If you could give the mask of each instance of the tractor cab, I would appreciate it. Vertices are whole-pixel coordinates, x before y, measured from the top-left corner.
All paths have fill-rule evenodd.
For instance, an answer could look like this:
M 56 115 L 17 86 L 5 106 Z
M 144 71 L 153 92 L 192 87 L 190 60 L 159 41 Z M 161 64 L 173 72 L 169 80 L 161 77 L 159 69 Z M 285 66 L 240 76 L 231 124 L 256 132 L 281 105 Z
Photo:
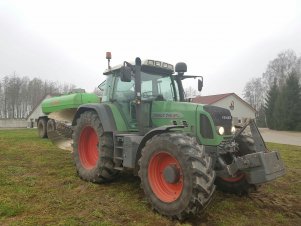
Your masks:
M 99 85 L 99 89 L 103 92 L 102 102 L 109 102 L 117 106 L 123 119 L 126 123 L 129 131 L 139 131 L 143 134 L 155 127 L 160 126 L 160 122 L 156 119 L 158 115 L 166 113 L 166 111 L 154 111 L 154 109 L 166 109 L 168 113 L 174 114 L 178 114 L 177 103 L 184 102 L 184 93 L 182 83 L 182 79 L 200 77 L 202 76 L 184 76 L 184 72 L 188 71 L 185 63 L 178 63 L 176 66 L 176 76 L 174 73 L 174 66 L 165 62 L 154 60 L 146 60 L 142 61 L 138 57 L 135 63 L 124 62 L 123 64 L 113 67 L 109 67 L 104 73 L 107 77 L 106 81 Z M 199 90 L 203 89 L 202 88 L 203 79 L 199 81 Z M 170 119 L 168 124 L 172 124 Z M 174 119 L 174 124 L 178 124 Z
M 137 106 L 141 106 L 139 110 L 142 111 L 142 121 L 144 125 L 143 127 L 150 127 L 149 120 L 151 107 L 154 102 L 172 102 L 180 100 L 178 85 L 175 81 L 173 74 L 173 65 L 158 61 L 150 60 L 146 60 L 141 63 L 141 70 L 139 76 L 135 71 L 135 67 L 131 64 L 126 62 L 125 65 L 120 65 L 109 69 L 103 74 L 107 75 L 107 80 L 98 87 L 103 91 L 103 101 L 108 101 L 116 105 L 128 125 L 130 131 L 138 128 L 137 121 L 137 117 L 140 113 L 137 114 Z

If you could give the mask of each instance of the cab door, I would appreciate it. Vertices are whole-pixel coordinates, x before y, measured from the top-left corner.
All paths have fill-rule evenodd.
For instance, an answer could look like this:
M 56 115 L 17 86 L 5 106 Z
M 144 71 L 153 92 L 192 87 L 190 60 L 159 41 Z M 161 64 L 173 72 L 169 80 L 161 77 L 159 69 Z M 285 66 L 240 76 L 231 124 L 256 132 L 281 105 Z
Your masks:
M 135 98 L 135 89 L 134 85 L 135 85 L 133 78 L 130 82 L 122 82 L 119 76 L 115 76 L 114 79 L 114 87 L 112 95 L 112 101 L 117 107 L 126 123 L 129 130 L 133 130 L 137 129 L 137 123 L 135 111 L 135 102 L 134 104 Z

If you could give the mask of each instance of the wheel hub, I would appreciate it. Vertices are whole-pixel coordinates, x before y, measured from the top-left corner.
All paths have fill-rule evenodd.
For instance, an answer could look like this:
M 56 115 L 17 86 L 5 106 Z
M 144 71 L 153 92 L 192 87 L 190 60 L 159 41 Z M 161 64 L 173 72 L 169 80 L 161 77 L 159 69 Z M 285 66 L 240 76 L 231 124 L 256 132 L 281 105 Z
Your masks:
M 178 182 L 180 178 L 180 174 L 179 169 L 175 166 L 177 165 L 172 164 L 170 165 L 169 165 L 164 169 L 163 174 L 165 181 L 171 184 L 174 184 Z
M 173 202 L 179 198 L 183 190 L 184 185 L 183 180 L 184 182 L 183 173 L 181 167 L 177 159 L 169 153 L 164 151 L 161 151 L 152 156 L 150 160 L 148 170 L 148 180 L 153 192 L 157 198 L 164 202 L 169 203 Z

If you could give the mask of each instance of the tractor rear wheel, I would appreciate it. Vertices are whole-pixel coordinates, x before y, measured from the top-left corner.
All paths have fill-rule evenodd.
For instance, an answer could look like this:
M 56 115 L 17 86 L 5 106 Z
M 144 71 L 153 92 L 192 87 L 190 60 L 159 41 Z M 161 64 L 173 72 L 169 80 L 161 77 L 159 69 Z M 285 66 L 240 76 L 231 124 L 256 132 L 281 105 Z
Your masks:
M 40 118 L 38 121 L 37 127 L 38 131 L 38 134 L 40 138 L 45 138 L 49 137 L 47 135 L 47 118 Z
M 191 214 L 195 215 L 208 204 L 215 189 L 214 183 L 215 173 L 212 168 L 212 158 L 205 154 L 202 146 L 198 145 L 195 139 L 180 133 L 166 133 L 157 135 L 148 141 L 142 151 L 141 157 L 139 161 L 139 176 L 141 180 L 141 185 L 147 197 L 153 208 L 161 214 L 172 218 L 183 219 Z
M 245 174 L 241 172 L 240 172 L 235 176 L 237 177 L 216 177 L 215 183 L 218 189 L 225 192 L 235 194 L 242 195 L 249 194 L 252 190 L 256 190 L 256 186 L 248 183 Z M 252 137 L 244 135 L 239 135 L 235 141 L 238 143 L 239 153 L 238 151 L 238 156 L 245 156 L 243 155 L 254 153 L 256 149 L 255 148 L 254 141 Z M 225 158 L 227 164 L 230 164 L 232 161 L 227 162 L 227 158 Z
M 78 174 L 84 180 L 92 182 L 97 183 L 107 182 L 112 180 L 118 175 L 118 171 L 114 169 L 113 156 L 113 142 L 112 135 L 108 133 L 104 133 L 101 122 L 98 116 L 95 112 L 91 111 L 86 111 L 80 115 L 77 121 L 73 135 L 73 147 L 74 149 L 73 156 Z

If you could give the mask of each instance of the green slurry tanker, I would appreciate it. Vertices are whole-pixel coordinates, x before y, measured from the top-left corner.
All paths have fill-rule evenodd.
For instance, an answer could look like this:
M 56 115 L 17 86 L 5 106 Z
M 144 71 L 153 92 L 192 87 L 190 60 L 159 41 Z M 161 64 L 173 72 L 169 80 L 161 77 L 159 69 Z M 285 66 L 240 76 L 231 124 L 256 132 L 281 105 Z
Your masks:
M 100 103 L 100 99 L 97 95 L 88 93 L 84 93 L 82 89 L 80 92 L 72 93 L 68 95 L 59 96 L 46 99 L 42 102 L 42 112 L 48 116 L 43 116 L 39 117 L 37 125 L 38 129 L 39 136 L 42 138 L 48 138 L 61 149 L 72 150 L 71 144 L 72 142 L 72 132 L 71 123 L 76 112 L 78 107 L 84 104 L 93 103 Z
M 254 121 L 250 119 L 242 128 L 235 128 L 232 124 L 232 117 L 229 110 L 218 107 L 187 102 L 184 97 L 182 81 L 186 79 L 197 78 L 199 92 L 203 86 L 203 80 L 202 76 L 185 75 L 187 68 L 186 63 L 179 63 L 175 66 L 161 61 L 135 59 L 134 63 L 125 62 L 115 67 L 110 67 L 111 54 L 107 53 L 108 68 L 104 73 L 106 80 L 99 87 L 103 93 L 101 102 L 97 96 L 91 94 L 79 93 L 47 99 L 43 104 L 43 111 L 47 116 L 41 117 L 38 123 L 38 129 L 41 137 L 48 137 L 61 148 L 73 151 L 73 156 L 78 174 L 83 180 L 96 183 L 108 182 L 114 180 L 121 171 L 130 170 L 140 177 L 142 187 L 148 200 L 154 209 L 161 214 L 172 218 L 183 219 L 191 215 L 196 215 L 207 206 L 211 199 L 216 187 L 223 191 L 239 194 L 246 194 L 260 185 L 284 175 L 285 168 L 278 152 L 268 150 Z

